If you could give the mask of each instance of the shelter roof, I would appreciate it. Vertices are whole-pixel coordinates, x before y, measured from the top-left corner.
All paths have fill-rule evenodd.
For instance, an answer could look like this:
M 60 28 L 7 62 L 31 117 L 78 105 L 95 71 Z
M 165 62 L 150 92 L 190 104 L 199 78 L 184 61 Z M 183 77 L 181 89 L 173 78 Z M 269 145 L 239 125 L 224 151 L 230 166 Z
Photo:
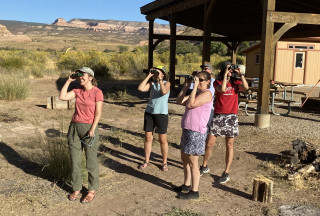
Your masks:
M 212 33 L 228 37 L 230 39 L 239 41 L 260 40 L 262 32 L 262 18 L 263 0 L 216 0 L 216 3 L 213 8 L 211 13 L 212 25 Z M 176 23 L 202 30 L 204 25 L 204 4 L 211 1 L 209 0 L 157 0 L 141 7 L 141 13 L 145 15 L 147 20 L 160 19 L 169 21 L 172 14 Z M 276 0 L 276 11 L 280 12 L 320 14 L 320 0 Z M 285 33 L 282 38 L 315 37 L 320 36 L 320 25 L 299 24 Z M 276 32 L 283 24 L 281 23 L 275 23 L 274 28 Z

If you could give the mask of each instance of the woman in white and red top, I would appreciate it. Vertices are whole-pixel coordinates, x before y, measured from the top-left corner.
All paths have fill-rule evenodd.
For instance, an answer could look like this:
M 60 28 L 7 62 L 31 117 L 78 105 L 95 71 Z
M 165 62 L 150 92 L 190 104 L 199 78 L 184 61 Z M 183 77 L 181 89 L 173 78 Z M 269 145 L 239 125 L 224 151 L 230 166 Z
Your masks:
M 205 71 L 200 71 L 194 78 L 194 87 L 190 95 L 186 96 L 187 91 L 191 84 L 190 78 L 184 85 L 177 98 L 177 103 L 186 106 L 185 112 L 182 119 L 181 124 L 183 131 L 182 133 L 180 146 L 181 150 L 181 157 L 183 162 L 184 172 L 184 184 L 178 187 L 174 188 L 174 191 L 179 192 L 188 192 L 186 193 L 180 193 L 178 198 L 185 199 L 195 199 L 199 198 L 198 188 L 200 179 L 200 172 L 198 164 L 199 155 L 204 155 L 205 151 L 205 146 L 207 135 L 207 124 L 210 117 L 211 111 L 213 105 L 212 101 L 213 99 L 212 94 L 209 88 L 210 87 L 211 77 L 209 73 Z
M 233 156 L 233 146 L 235 137 L 239 135 L 238 124 L 238 92 L 248 90 L 248 84 L 237 65 L 233 65 L 227 62 L 222 65 L 221 70 L 216 79 L 213 85 L 215 89 L 215 98 L 214 115 L 211 124 L 210 130 L 208 135 L 208 139 L 212 144 L 211 149 L 215 141 L 218 136 L 224 136 L 226 144 L 226 153 L 225 157 L 226 165 L 225 169 L 222 175 L 218 181 L 220 183 L 225 183 L 230 180 L 229 174 L 229 170 L 232 162 Z M 210 157 L 205 158 L 207 164 Z M 238 80 L 239 75 L 241 80 Z
M 83 67 L 82 68 L 71 74 L 61 90 L 60 95 L 60 100 L 71 100 L 76 98 L 75 108 L 75 112 L 72 118 L 69 128 L 68 135 L 67 134 L 72 164 L 72 184 L 73 192 L 68 195 L 69 201 L 76 201 L 82 188 L 82 149 L 85 149 L 86 159 L 86 167 L 88 171 L 88 192 L 85 197 L 80 201 L 83 203 L 87 203 L 92 201 L 96 194 L 96 192 L 99 186 L 99 168 L 97 155 L 99 144 L 99 135 L 97 126 L 101 116 L 103 100 L 103 92 L 97 87 L 97 82 L 94 77 L 94 73 L 90 67 Z M 67 92 L 69 86 L 71 82 L 76 80 L 80 82 L 81 87 Z

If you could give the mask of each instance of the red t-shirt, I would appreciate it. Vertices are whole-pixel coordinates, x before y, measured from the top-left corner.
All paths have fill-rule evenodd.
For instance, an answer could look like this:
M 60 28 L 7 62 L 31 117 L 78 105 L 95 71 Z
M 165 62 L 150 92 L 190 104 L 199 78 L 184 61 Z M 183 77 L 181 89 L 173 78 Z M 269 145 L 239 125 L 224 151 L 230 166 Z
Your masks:
M 82 88 L 77 89 L 73 89 L 74 92 L 76 96 L 75 111 L 71 121 L 77 123 L 87 123 L 92 124 L 94 120 L 95 115 L 96 103 L 98 101 L 102 101 L 104 100 L 102 91 L 98 88 L 94 86 L 93 88 L 89 90 L 85 90 Z
M 219 93 L 216 89 L 215 94 L 215 103 L 214 112 L 220 114 L 238 114 L 238 92 L 239 90 L 238 85 L 242 84 L 242 81 L 238 80 L 237 80 L 231 84 L 230 82 L 227 82 L 227 87 L 225 92 L 223 93 Z M 214 84 L 213 85 L 215 89 L 222 84 L 222 80 L 215 80 Z

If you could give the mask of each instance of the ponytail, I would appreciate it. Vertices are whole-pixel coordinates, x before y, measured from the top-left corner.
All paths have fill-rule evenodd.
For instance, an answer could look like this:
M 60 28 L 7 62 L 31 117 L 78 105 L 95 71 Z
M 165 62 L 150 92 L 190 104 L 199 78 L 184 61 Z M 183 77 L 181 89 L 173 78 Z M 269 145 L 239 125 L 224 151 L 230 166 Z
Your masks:
M 93 77 L 93 79 L 91 81 L 92 85 L 96 87 L 98 86 L 98 84 L 97 80 Z

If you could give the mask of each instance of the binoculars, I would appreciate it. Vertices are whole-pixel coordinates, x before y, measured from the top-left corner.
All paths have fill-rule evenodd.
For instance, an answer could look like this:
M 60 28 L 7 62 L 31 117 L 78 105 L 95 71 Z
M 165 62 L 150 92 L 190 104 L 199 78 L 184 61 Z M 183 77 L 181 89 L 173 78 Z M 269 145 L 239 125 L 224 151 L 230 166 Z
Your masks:
M 75 78 L 84 76 L 84 74 L 79 72 L 75 73 L 74 73 L 69 76 L 74 79 Z
M 152 74 L 159 73 L 156 69 L 151 69 L 150 72 Z
M 229 70 L 232 69 L 232 70 L 240 68 L 238 67 L 240 66 L 233 64 L 231 64 L 229 68 Z

